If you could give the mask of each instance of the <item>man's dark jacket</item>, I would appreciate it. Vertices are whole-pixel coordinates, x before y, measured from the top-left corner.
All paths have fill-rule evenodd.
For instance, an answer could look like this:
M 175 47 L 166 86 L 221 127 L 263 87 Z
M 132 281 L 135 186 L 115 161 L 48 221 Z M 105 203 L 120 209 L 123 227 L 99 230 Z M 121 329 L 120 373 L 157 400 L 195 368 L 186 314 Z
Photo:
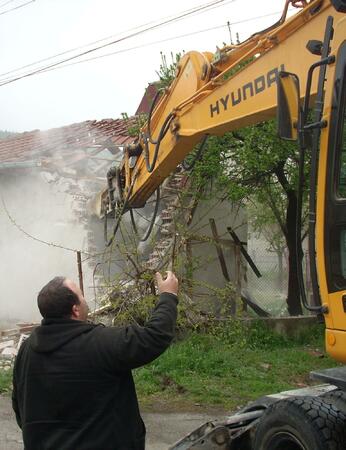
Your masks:
M 143 450 L 145 446 L 145 428 L 140 415 L 131 369 L 141 366 L 155 359 L 168 347 L 173 338 L 177 311 L 177 298 L 174 294 L 163 293 L 151 317 L 144 327 L 133 325 L 123 328 L 107 327 L 69 319 L 44 319 L 42 323 L 22 345 L 16 359 L 14 370 L 13 408 L 16 414 L 18 424 L 22 428 L 25 450 Z

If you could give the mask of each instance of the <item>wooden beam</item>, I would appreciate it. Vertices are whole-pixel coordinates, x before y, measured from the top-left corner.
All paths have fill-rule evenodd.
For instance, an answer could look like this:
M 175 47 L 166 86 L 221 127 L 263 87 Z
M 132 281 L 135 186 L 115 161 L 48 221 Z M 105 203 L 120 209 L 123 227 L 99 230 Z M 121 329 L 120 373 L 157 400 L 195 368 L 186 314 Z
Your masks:
M 227 267 L 222 248 L 220 244 L 219 237 L 216 226 L 214 218 L 210 218 L 209 221 L 214 240 L 215 245 L 217 252 L 221 268 L 223 275 L 226 281 L 229 282 L 231 281 L 229 276 Z M 234 298 L 230 298 L 230 311 L 232 315 L 235 315 L 236 311 L 236 302 Z
M 254 299 L 252 298 L 248 292 L 244 291 L 241 296 L 241 297 L 244 303 L 245 301 L 249 307 L 256 313 L 261 317 L 270 317 L 270 313 L 269 313 L 258 305 Z

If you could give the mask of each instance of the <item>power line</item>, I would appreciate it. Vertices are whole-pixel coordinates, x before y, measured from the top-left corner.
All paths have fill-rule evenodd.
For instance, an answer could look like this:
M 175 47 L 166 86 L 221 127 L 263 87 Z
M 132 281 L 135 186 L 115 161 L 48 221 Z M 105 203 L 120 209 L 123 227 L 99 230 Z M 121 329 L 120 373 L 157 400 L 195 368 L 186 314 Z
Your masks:
M 48 69 L 42 70 L 41 73 L 44 73 L 83 63 L 88 62 L 123 53 L 158 44 L 160 43 L 187 37 L 194 35 L 203 33 L 223 28 L 227 28 L 228 24 L 224 25 L 219 25 L 203 29 L 180 35 L 174 36 L 167 38 L 154 41 L 136 46 L 124 49 L 119 50 L 79 61 L 74 62 L 65 64 L 60 66 Z M 234 22 L 227 22 L 231 25 L 236 25 L 249 22 L 255 20 L 268 17 L 274 16 L 281 13 L 281 11 L 277 11 L 269 14 L 258 16 L 243 20 Z
M 3 15 L 18 9 L 26 6 L 36 1 L 37 0 L 31 0 L 27 2 L 18 6 L 12 8 L 4 11 L 5 12 L 1 12 L 0 15 Z
M 45 245 L 53 247 L 62 249 L 68 251 L 77 253 L 79 250 L 72 248 L 66 247 L 62 245 L 51 242 L 48 242 L 32 235 L 25 230 L 17 223 L 8 210 L 3 196 L 0 194 L 1 201 L 5 212 L 11 223 L 22 233 L 27 237 L 35 241 Z M 80 250 L 81 254 L 83 254 L 89 256 L 95 256 L 92 254 L 87 252 L 81 251 Z
M 217 26 L 208 28 L 176 36 L 171 37 L 132 47 L 108 53 L 90 58 L 84 59 L 80 61 L 64 64 L 63 63 L 69 61 L 67 60 L 53 64 L 53 65 L 41 68 L 36 71 L 23 75 L 13 79 L 11 78 L 0 80 L 0 86 L 1 86 L 20 79 L 26 77 L 40 73 L 44 73 L 79 64 L 92 61 L 103 58 L 127 52 L 146 47 L 160 43 L 169 41 L 190 36 L 207 32 L 222 28 L 226 28 L 228 25 L 219 25 Z M 240 24 L 267 17 L 273 16 L 282 12 L 277 10 L 277 12 L 271 13 L 264 15 L 258 16 L 243 20 L 234 22 L 230 22 L 229 25 L 234 25 Z
M 14 73 L 26 68 L 31 67 L 37 64 L 47 61 L 74 51 L 76 51 L 89 46 L 103 41 L 114 37 L 119 35 L 121 33 L 103 38 L 85 45 L 73 48 L 59 53 L 42 59 L 36 61 L 25 65 L 1 74 L 0 73 L 0 77 Z M 124 31 L 125 32 L 133 31 L 144 26 L 154 23 L 154 20 L 143 25 L 138 26 Z
M 10 3 L 14 3 L 13 2 L 18 0 L 8 0 L 4 2 L 5 3 L 0 4 L 0 8 L 4 7 L 5 6 Z
M 238 0 L 230 0 L 226 2 L 223 0 L 217 0 L 210 3 L 198 6 L 192 9 L 186 10 L 180 13 L 176 16 L 168 16 L 168 19 L 162 21 L 156 24 L 125 36 L 110 42 L 70 57 L 47 66 L 39 68 L 31 72 L 13 78 L 9 77 L 3 80 L 0 80 L 0 86 L 11 83 L 18 80 L 35 74 L 72 60 L 114 44 L 121 42 L 144 33 L 185 18 L 199 12 L 213 8 L 218 4 L 222 3 L 227 4 Z M 58 55 L 55 55 L 44 59 L 5 73 L 0 75 L 5 75 L 16 72 L 22 69 L 48 60 L 58 56 Z M 60 55 L 68 53 L 75 50 L 70 50 L 58 54 Z M 76 49 L 84 48 L 92 44 L 88 44 L 81 47 L 77 47 Z M 94 42 L 99 42 L 110 38 L 105 38 Z M 141 27 L 137 27 L 136 29 Z
M 107 40 L 112 39 L 124 33 L 130 32 L 144 27 L 152 24 L 158 21 L 162 21 L 176 16 L 170 15 L 135 27 L 125 30 L 121 33 L 114 34 L 86 44 L 70 49 L 48 57 L 39 60 L 34 62 L 9 71 L 4 73 L 0 73 L 0 77 L 13 73 L 17 72 L 23 69 L 52 59 L 66 54 L 71 52 L 76 51 Z M 199 5 L 193 8 L 185 10 L 177 14 L 183 14 L 185 13 L 192 14 L 200 12 L 200 9 L 203 8 L 214 9 L 213 7 L 218 6 L 224 6 L 217 4 L 221 2 L 227 4 L 237 0 L 231 0 L 227 1 L 223 0 L 215 0 L 211 2 L 203 5 Z M 11 0 L 9 1 L 15 1 Z

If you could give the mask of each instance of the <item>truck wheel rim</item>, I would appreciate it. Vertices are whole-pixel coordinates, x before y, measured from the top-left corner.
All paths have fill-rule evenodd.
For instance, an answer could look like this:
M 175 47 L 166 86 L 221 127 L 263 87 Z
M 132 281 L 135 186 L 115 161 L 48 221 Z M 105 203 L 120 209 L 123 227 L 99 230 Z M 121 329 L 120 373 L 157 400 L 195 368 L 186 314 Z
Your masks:
M 272 437 L 268 443 L 267 448 L 269 450 L 308 450 L 302 442 L 293 434 L 288 431 L 281 431 L 272 436 Z

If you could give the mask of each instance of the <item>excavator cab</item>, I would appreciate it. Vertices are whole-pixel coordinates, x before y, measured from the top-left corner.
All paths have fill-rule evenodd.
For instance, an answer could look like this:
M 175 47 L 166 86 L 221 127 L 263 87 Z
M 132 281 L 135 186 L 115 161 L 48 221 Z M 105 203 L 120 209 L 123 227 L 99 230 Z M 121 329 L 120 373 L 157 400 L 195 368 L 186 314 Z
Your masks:
M 302 267 L 297 267 L 302 301 L 306 309 L 323 314 L 326 325 L 326 347 L 329 354 L 339 361 L 346 362 L 346 184 L 346 108 L 345 104 L 346 94 L 346 43 L 343 37 L 346 18 L 335 23 L 330 15 L 326 23 L 324 41 L 309 41 L 306 46 L 311 53 L 320 55 L 321 59 L 310 67 L 306 82 L 306 90 L 304 94 L 304 101 L 302 105 L 298 78 L 296 74 L 283 71 L 278 75 L 277 90 L 277 103 L 278 133 L 281 138 L 298 141 L 301 167 L 299 179 L 298 195 L 299 221 L 297 225 L 297 239 L 300 238 L 302 199 L 302 192 L 304 188 L 309 190 L 309 257 L 313 292 L 312 301 L 307 301 L 304 284 Z M 336 384 L 334 369 L 329 373 L 315 374 L 315 377 Z M 307 151 L 311 159 L 309 180 L 306 180 L 303 168 Z M 317 95 L 311 96 L 311 86 L 313 77 L 318 78 Z M 346 371 L 343 367 L 338 373 L 338 378 L 346 379 Z M 337 11 L 343 11 L 345 5 L 341 2 L 336 2 Z

